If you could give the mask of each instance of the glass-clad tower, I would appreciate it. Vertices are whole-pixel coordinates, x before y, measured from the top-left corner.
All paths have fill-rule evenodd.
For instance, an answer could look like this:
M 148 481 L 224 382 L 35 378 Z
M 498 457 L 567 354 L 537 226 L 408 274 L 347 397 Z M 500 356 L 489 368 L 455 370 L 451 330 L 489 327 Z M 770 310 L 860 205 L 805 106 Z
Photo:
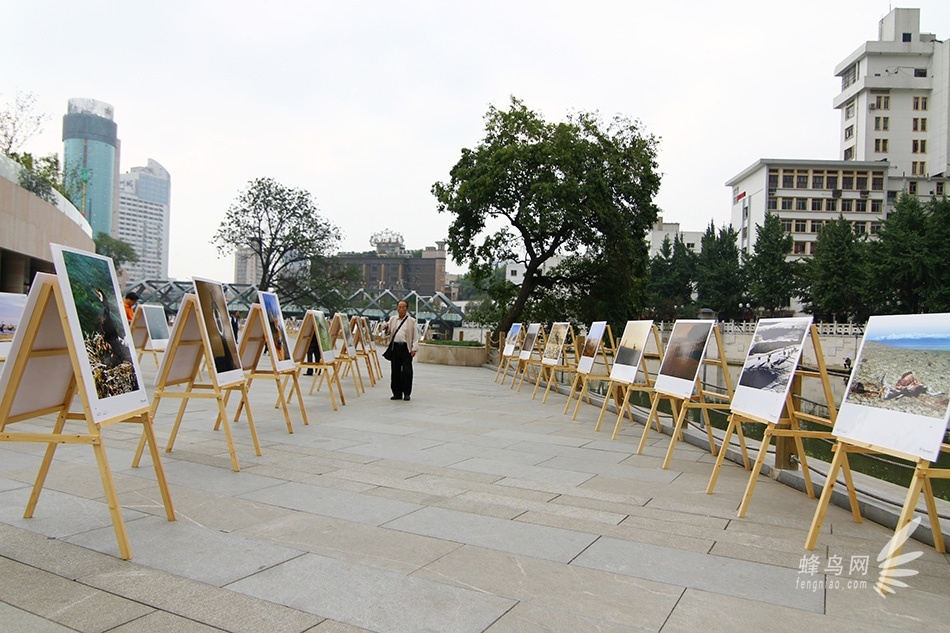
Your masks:
M 68 113 L 63 117 L 64 173 L 71 201 L 92 226 L 94 236 L 101 232 L 112 236 L 113 222 L 113 209 L 115 202 L 119 154 L 116 124 L 113 119 L 113 106 L 93 99 L 75 98 L 68 101 Z

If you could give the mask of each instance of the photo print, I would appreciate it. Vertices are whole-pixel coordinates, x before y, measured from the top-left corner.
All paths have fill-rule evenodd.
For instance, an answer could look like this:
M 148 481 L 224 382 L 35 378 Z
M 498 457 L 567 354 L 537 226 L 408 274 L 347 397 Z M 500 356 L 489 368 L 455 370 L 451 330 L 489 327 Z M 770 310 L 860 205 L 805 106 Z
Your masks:
M 503 356 L 510 357 L 518 354 L 520 350 L 519 343 L 520 343 L 519 339 L 522 328 L 522 323 L 514 323 L 511 326 L 506 337 Z
M 678 320 L 674 325 L 657 378 L 655 387 L 657 391 L 683 398 L 691 397 L 704 355 L 707 342 L 715 322 L 707 320 Z
M 627 321 L 616 354 L 610 376 L 611 380 L 621 381 L 630 384 L 636 382 L 637 375 L 643 353 L 653 326 L 653 322 L 649 320 Z
M 524 360 L 530 359 L 533 351 L 540 331 L 541 325 L 540 323 L 530 323 L 526 331 L 526 336 L 523 345 L 519 354 L 519 359 Z
M 63 295 L 69 328 L 77 353 L 83 380 L 95 421 L 98 422 L 130 413 L 148 405 L 148 401 L 136 356 L 128 322 L 125 316 L 112 259 L 59 245 L 52 244 L 51 248 L 59 286 Z
M 932 461 L 937 458 L 950 416 L 950 314 L 870 316 L 834 429 L 836 436 Z
M 558 364 L 561 358 L 562 352 L 570 325 L 566 322 L 558 322 L 553 324 L 544 349 L 542 357 L 542 363 L 549 365 L 554 365 Z
M 762 319 L 758 322 L 745 360 L 731 405 L 731 409 L 754 419 L 777 423 L 780 418 L 792 378 L 800 360 L 803 344 L 812 322 L 811 317 L 785 318 Z
M 582 373 L 589 374 L 592 370 L 596 360 L 596 356 L 604 336 L 607 323 L 604 320 L 599 322 L 593 322 L 588 332 L 579 362 L 578 367 L 578 371 Z
M 273 293 L 258 291 L 258 300 L 264 309 L 264 317 L 267 322 L 265 329 L 265 335 L 268 341 L 268 349 L 274 351 L 274 361 L 278 370 L 292 368 L 295 364 L 291 356 L 291 352 L 280 305 L 277 295 Z
M 206 329 L 213 359 L 214 370 L 220 384 L 230 384 L 244 379 L 233 331 L 231 326 L 222 284 L 214 280 L 192 277 L 198 302 L 200 318 Z
M 166 315 L 163 307 L 159 305 L 144 304 L 140 306 L 145 318 L 145 322 L 151 344 L 153 349 L 164 349 L 170 336 Z
M 0 292 L 0 359 L 7 357 L 11 345 L 17 328 L 18 328 L 27 300 L 27 294 L 20 294 Z

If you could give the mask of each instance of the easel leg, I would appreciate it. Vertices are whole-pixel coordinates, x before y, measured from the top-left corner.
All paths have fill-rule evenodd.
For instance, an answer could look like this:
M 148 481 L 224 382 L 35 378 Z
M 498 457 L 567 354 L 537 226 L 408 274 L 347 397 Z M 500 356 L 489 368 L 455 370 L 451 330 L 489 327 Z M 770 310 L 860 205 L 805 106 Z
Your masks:
M 127 534 L 117 497 L 111 472 L 100 435 L 94 439 L 93 446 L 104 490 L 112 521 L 121 558 L 125 560 L 130 560 L 132 556 Z
M 256 431 L 256 427 L 254 423 L 250 405 L 248 398 L 248 389 L 246 385 L 241 385 L 242 396 L 242 400 L 247 403 L 246 409 L 248 420 L 248 425 L 256 455 L 261 457 L 261 449 Z
M 679 414 L 676 419 L 675 427 L 671 436 L 671 439 L 662 467 L 664 469 L 668 468 L 671 461 L 675 446 L 678 440 L 682 438 L 682 429 L 686 416 L 688 410 L 684 403 L 680 409 Z
M 586 393 L 589 404 L 591 400 L 589 392 L 589 380 L 586 376 L 585 378 L 583 378 L 581 391 L 574 408 L 572 419 L 576 421 L 580 406 Z
M 823 520 L 828 508 L 837 475 L 843 464 L 847 462 L 847 454 L 844 446 L 839 443 L 834 445 L 835 455 L 830 465 L 827 478 L 807 536 L 804 548 L 810 551 L 814 549 Z
M 641 454 L 646 444 L 647 437 L 649 433 L 651 421 L 657 416 L 657 412 L 659 400 L 659 396 L 655 391 L 652 396 L 652 400 L 651 409 L 644 428 L 640 441 L 638 445 L 637 454 Z M 620 428 L 615 428 L 615 436 L 618 429 Z M 620 418 L 618 418 L 618 423 L 620 422 Z M 625 397 L 625 404 L 627 400 Z
M 935 550 L 939 553 L 945 553 L 946 549 L 940 524 L 930 477 L 924 476 L 924 484 L 923 491 L 930 521 L 934 542 Z
M 926 460 L 920 460 L 911 483 L 900 515 L 894 532 L 896 532 L 908 525 L 913 519 L 916 509 L 916 505 L 925 484 L 926 476 L 921 470 L 921 464 L 926 469 Z M 897 539 L 892 539 L 889 543 L 888 550 L 884 560 L 891 560 L 895 557 L 900 555 L 904 544 Z M 880 593 L 890 593 L 894 591 L 889 588 L 889 584 L 886 577 L 880 576 L 874 588 Z
M 37 504 L 52 462 L 57 444 L 54 442 L 49 442 L 41 466 L 39 470 L 24 514 L 24 518 L 31 518 L 35 510 Z M 68 410 L 68 406 L 62 410 L 58 416 L 53 430 L 53 434 L 59 434 L 63 431 L 67 417 Z
M 174 521 L 176 518 L 163 467 L 161 462 L 153 427 L 151 412 L 141 415 L 141 422 L 143 425 L 143 436 L 146 440 L 148 445 L 156 476 L 156 480 L 161 494 L 166 512 L 166 516 L 169 521 Z
M 609 402 L 613 395 L 615 402 L 617 402 L 615 391 L 615 386 L 612 382 L 608 389 L 603 402 L 598 419 L 595 425 L 595 432 L 599 430 L 604 416 L 607 410 Z
M 805 483 L 807 498 L 814 499 L 815 497 L 814 489 L 813 487 L 802 438 L 795 434 L 794 439 L 802 471 L 803 478 Z M 799 427 L 797 421 L 792 421 L 792 428 L 798 431 Z
M 294 432 L 287 405 L 286 399 L 280 387 L 279 376 L 275 376 L 275 382 L 277 383 L 278 391 L 278 399 L 284 416 L 288 434 L 293 434 Z M 242 405 L 244 401 L 242 398 Z M 239 411 L 241 407 L 239 404 Z
M 706 490 L 706 494 L 713 494 L 714 489 L 717 482 L 720 471 L 724 461 L 731 437 L 737 424 L 735 414 L 729 416 L 729 421 L 721 444 L 718 453 Z
M 577 373 L 572 381 L 568 396 L 563 413 L 567 414 L 574 395 L 578 380 L 580 380 L 580 375 L 581 374 Z
M 629 386 L 625 391 L 624 396 L 618 410 L 618 416 L 611 439 L 615 440 L 619 432 L 623 420 L 628 411 L 629 402 L 632 390 Z M 642 448 L 642 444 L 645 440 L 646 433 L 648 432 L 648 423 L 645 427 L 643 436 L 641 439 L 641 445 L 638 454 Z
M 766 428 L 760 448 L 757 457 L 750 474 L 749 480 L 739 508 L 737 516 L 741 518 L 745 517 L 749 504 L 757 482 L 758 475 L 759 475 L 770 444 L 774 425 L 768 424 Z
M 303 421 L 305 425 L 309 425 L 309 421 L 302 397 L 297 372 L 292 373 L 293 387 L 292 395 L 295 391 L 300 408 Z M 332 397 L 332 390 L 331 392 L 331 399 Z
M 233 441 L 231 430 L 226 411 L 226 399 L 219 393 L 216 399 L 219 411 L 218 415 L 218 419 L 215 426 L 215 430 L 221 426 L 223 426 L 232 465 L 233 472 L 239 472 L 240 470 L 236 452 Z M 173 431 L 177 431 L 178 420 Z
M 842 465 L 842 471 L 845 481 L 853 517 L 855 523 L 862 523 L 862 518 L 860 509 L 849 463 L 846 458 Z

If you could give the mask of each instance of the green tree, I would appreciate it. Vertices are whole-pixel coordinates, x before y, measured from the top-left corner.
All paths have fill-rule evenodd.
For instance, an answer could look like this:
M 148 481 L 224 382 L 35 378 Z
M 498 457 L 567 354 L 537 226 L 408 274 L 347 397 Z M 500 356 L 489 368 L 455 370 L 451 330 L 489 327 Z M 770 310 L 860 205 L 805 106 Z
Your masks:
M 754 252 L 747 260 L 745 264 L 750 296 L 755 306 L 763 308 L 773 317 L 776 310 L 787 307 L 795 289 L 795 276 L 796 262 L 786 259 L 792 250 L 794 241 L 791 235 L 783 230 L 780 218 L 776 214 L 767 213 L 763 225 L 756 227 L 756 240 L 754 246 Z
M 820 319 L 845 321 L 850 318 L 860 322 L 867 318 L 869 312 L 866 300 L 865 243 L 859 241 L 849 222 L 839 215 L 838 219 L 826 222 L 822 228 L 815 243 L 813 257 L 804 261 L 803 276 L 807 284 L 802 296 L 806 309 Z
M 698 257 L 696 279 L 698 301 L 702 307 L 711 309 L 718 313 L 720 319 L 728 320 L 740 316 L 742 310 L 740 306 L 746 295 L 745 275 L 741 260 L 737 241 L 738 233 L 727 225 L 717 231 L 711 221 L 701 240 L 701 251 Z
M 0 152 L 10 157 L 30 140 L 42 131 L 43 124 L 49 117 L 48 115 L 35 113 L 36 97 L 31 93 L 23 93 L 17 92 L 13 100 L 4 104 L 0 109 Z
M 137 263 L 139 259 L 135 249 L 129 244 L 119 239 L 102 232 L 95 234 L 94 241 L 97 255 L 98 254 L 111 258 L 117 271 L 122 269 L 125 263 Z
M 30 153 L 19 153 L 13 152 L 9 156 L 17 161 L 23 168 L 19 176 L 19 186 L 32 192 L 42 199 L 52 204 L 55 203 L 54 190 L 60 192 L 63 196 L 68 198 L 68 191 L 63 174 L 61 170 L 59 156 L 55 153 L 36 158 Z
M 905 313 L 940 312 L 950 310 L 950 267 L 946 266 L 950 258 L 950 201 L 936 199 L 923 203 L 916 197 L 903 195 L 881 225 L 876 239 L 867 243 L 867 270 L 870 301 L 874 313 Z
M 692 312 L 693 301 L 692 296 L 698 258 L 696 254 L 687 247 L 681 236 L 677 235 L 671 243 L 669 236 L 665 237 L 658 254 L 651 258 L 649 266 L 649 280 L 648 293 L 650 298 L 649 302 L 655 317 L 661 318 L 672 318 Z
M 480 282 L 490 279 L 497 261 L 513 261 L 525 264 L 524 280 L 496 328 L 506 332 L 511 323 L 520 319 L 532 302 L 554 304 L 570 309 L 564 297 L 580 292 L 614 315 L 631 313 L 644 303 L 647 249 L 644 237 L 658 215 L 653 200 L 661 180 L 656 171 L 656 139 L 641 131 L 639 124 L 620 116 L 605 126 L 595 114 L 579 113 L 560 123 L 548 123 L 514 97 L 506 111 L 490 107 L 486 115 L 485 136 L 475 149 L 464 148 L 447 181 L 432 185 L 439 211 L 455 215 L 449 229 L 449 250 L 455 261 L 468 263 L 472 277 Z M 566 258 L 562 264 L 547 271 L 542 268 L 558 255 Z
M 286 187 L 272 178 L 259 178 L 250 181 L 227 211 L 213 239 L 221 255 L 226 255 L 239 248 L 248 248 L 260 264 L 261 276 L 257 283 L 258 289 L 275 291 L 288 303 L 306 298 L 313 299 L 335 288 L 342 289 L 351 282 L 352 271 L 335 267 L 330 257 L 336 250 L 341 238 L 340 229 L 318 214 L 318 208 L 309 191 Z

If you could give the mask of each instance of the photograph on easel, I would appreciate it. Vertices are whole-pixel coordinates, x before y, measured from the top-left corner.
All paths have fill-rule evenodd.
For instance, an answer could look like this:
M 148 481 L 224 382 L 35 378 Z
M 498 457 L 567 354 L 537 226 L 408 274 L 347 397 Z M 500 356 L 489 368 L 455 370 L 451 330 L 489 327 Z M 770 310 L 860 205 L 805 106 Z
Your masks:
M 534 349 L 541 327 L 540 323 L 530 323 L 526 331 L 526 336 L 523 345 L 519 354 L 519 359 L 530 359 Z
M 508 357 L 512 356 L 518 353 L 520 349 L 519 343 L 520 335 L 522 328 L 522 323 L 512 323 L 505 340 L 505 346 L 503 352 L 503 356 Z
M 163 307 L 159 305 L 146 304 L 139 307 L 144 313 L 146 327 L 149 335 L 149 341 L 151 349 L 164 350 L 170 335 L 166 315 Z
M 228 384 L 239 381 L 244 378 L 232 327 L 231 327 L 222 284 L 214 280 L 192 277 L 198 301 L 199 313 L 207 333 L 213 360 L 213 368 L 220 384 Z
M 556 364 L 560 361 L 564 344 L 565 344 L 569 328 L 569 323 L 565 322 L 558 322 L 553 324 L 542 355 L 542 359 L 545 364 Z
M 655 387 L 657 391 L 687 398 L 692 395 L 709 337 L 716 322 L 705 320 L 677 320 L 674 325 L 656 381 Z
M 291 352 L 280 305 L 277 295 L 273 293 L 258 291 L 259 301 L 263 307 L 267 324 L 265 331 L 270 349 L 274 349 L 276 366 L 278 370 L 294 367 L 294 361 L 291 357 Z
M 606 321 L 593 322 L 586 338 L 585 343 L 578 366 L 578 370 L 583 373 L 591 373 L 599 349 L 606 329 Z
M 869 319 L 834 429 L 835 435 L 930 460 L 936 460 L 950 417 L 950 314 L 917 314 L 907 315 L 873 316 Z
M 315 311 L 315 319 L 324 363 L 329 363 L 336 359 L 336 355 L 326 318 L 322 311 Z
M 779 420 L 794 373 L 798 366 L 804 342 L 812 322 L 811 317 L 794 318 L 772 318 L 759 320 L 748 351 L 731 405 L 733 411 L 744 413 L 754 418 L 775 422 Z
M 637 373 L 640 367 L 641 358 L 653 325 L 651 320 L 627 321 L 616 354 L 610 376 L 611 380 L 633 383 L 636 381 Z
M 76 347 L 77 355 L 95 421 L 118 416 L 146 405 L 148 401 L 134 349 L 129 324 L 125 316 L 112 260 L 102 256 L 58 245 L 52 243 L 51 248 L 59 286 L 62 293 L 70 334 Z
M 0 292 L 0 359 L 5 358 L 7 356 L 26 304 L 27 300 L 27 294 L 21 294 Z

